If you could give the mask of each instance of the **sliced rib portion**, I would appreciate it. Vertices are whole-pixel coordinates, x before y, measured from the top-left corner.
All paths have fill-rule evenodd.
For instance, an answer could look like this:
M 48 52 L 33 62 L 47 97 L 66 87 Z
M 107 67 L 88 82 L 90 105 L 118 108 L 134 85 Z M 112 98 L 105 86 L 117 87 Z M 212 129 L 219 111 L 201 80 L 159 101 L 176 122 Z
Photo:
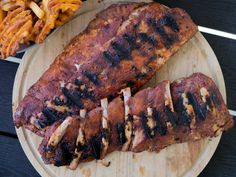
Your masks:
M 84 144 L 76 145 L 76 135 L 67 133 L 76 129 L 75 124 L 67 126 L 67 131 L 57 146 L 49 150 L 46 148 L 52 136 L 54 136 L 62 124 L 56 123 L 47 131 L 43 141 L 40 146 L 39 150 L 45 163 L 49 164 L 53 164 L 57 166 L 65 165 L 69 165 L 72 159 L 77 159 L 77 163 L 94 159 L 103 159 L 105 155 L 116 150 L 123 150 L 128 141 L 130 146 L 124 150 L 134 152 L 153 151 L 157 152 L 166 147 L 173 144 L 189 141 L 195 141 L 208 136 L 213 137 L 233 126 L 234 122 L 230 115 L 219 91 L 214 82 L 208 77 L 200 73 L 196 73 L 189 77 L 180 79 L 170 84 L 170 81 L 163 81 L 154 88 L 148 88 L 138 92 L 133 96 L 129 97 L 125 105 L 125 100 L 122 95 L 110 102 L 106 110 L 107 114 L 109 131 L 103 126 L 104 108 L 99 107 L 89 112 L 84 119 L 74 119 L 77 123 L 77 129 L 82 130 L 84 134 Z M 126 129 L 127 121 L 130 121 L 132 127 L 131 142 L 129 142 Z M 75 149 L 80 154 L 80 158 L 74 153 Z M 105 136 L 108 144 L 102 143 Z M 129 109 L 128 119 L 126 105 Z
M 197 32 L 197 28 L 187 13 L 178 8 L 172 9 L 157 3 L 151 3 L 147 4 L 141 3 L 130 3 L 126 4 L 117 4 L 110 7 L 104 11 L 98 14 L 96 19 L 89 24 L 86 30 L 73 39 L 65 49 L 63 53 L 58 56 L 55 61 L 39 80 L 29 90 L 17 109 L 14 118 L 15 125 L 18 127 L 23 126 L 40 135 L 43 136 L 47 127 L 59 120 L 63 120 L 68 116 L 77 114 L 81 108 L 89 111 L 100 104 L 100 99 L 107 97 L 111 98 L 117 95 L 118 91 L 128 86 L 133 91 L 135 91 L 147 82 L 164 63 L 186 42 Z

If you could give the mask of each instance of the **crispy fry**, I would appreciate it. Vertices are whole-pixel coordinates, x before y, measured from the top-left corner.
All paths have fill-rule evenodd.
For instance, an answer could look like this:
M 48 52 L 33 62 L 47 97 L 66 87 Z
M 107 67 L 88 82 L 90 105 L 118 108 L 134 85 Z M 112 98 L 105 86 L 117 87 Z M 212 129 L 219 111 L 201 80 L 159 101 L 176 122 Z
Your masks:
M 10 21 L 16 16 L 18 16 L 16 15 L 20 13 L 24 10 L 21 8 L 19 8 L 17 9 L 12 12 L 10 12 L 2 22 L 0 25 L 0 43 L 1 45 L 2 34 L 3 36 L 2 30 L 3 32 L 5 28 L 6 29 L 9 22 Z
M 44 25 L 39 34 L 36 36 L 35 41 L 37 43 L 42 43 L 43 41 L 50 32 L 55 26 L 55 21 L 57 17 L 58 16 L 52 16 L 48 17 L 46 22 L 44 22 Z
M 81 0 L 0 0 L 0 58 L 5 58 L 11 55 L 14 55 L 19 48 L 22 43 L 27 44 L 31 41 L 38 43 L 42 43 L 47 36 L 53 29 L 66 23 L 75 13 L 80 7 L 82 2 Z M 7 11 L 9 14 L 5 15 Z
M 8 46 L 6 55 L 8 56 L 13 55 L 14 55 L 16 51 L 20 48 L 20 44 L 23 43 L 25 43 L 27 39 L 28 38 L 30 29 L 32 29 L 32 20 L 28 20 L 20 29 L 11 40 Z M 24 40 L 25 38 L 26 40 Z
M 5 11 L 10 11 L 14 10 L 19 7 L 26 8 L 26 4 L 27 0 L 2 0 L 0 3 L 0 9 L 4 10 Z
M 8 3 L 7 3 L 2 6 L 2 10 L 7 11 L 9 11 L 17 8 L 18 7 L 14 2 L 10 2 Z
M 0 24 L 6 16 L 6 12 L 0 9 Z
M 62 3 L 63 4 L 58 4 L 52 7 L 51 10 L 56 12 L 60 11 L 64 12 L 68 10 L 75 11 L 78 9 L 78 5 L 74 4 Z
M 27 11 L 23 11 L 18 14 L 8 21 L 5 27 L 0 34 L 0 39 L 1 37 L 0 42 L 3 43 L 4 43 L 5 39 L 7 38 L 11 38 L 14 33 L 14 31 L 17 31 L 18 29 L 27 19 L 26 17 L 29 15 L 30 11 L 29 10 Z
M 30 10 L 16 9 L 16 10 L 12 12 L 11 17 L 13 18 L 8 18 L 6 21 L 5 26 L 2 31 L 0 35 L 1 56 L 1 58 L 4 58 L 11 55 L 14 55 L 15 53 L 19 48 L 21 43 L 25 43 L 30 39 L 25 37 L 28 37 L 30 32 L 30 28 L 32 28 L 32 17 L 31 12 Z M 13 15 L 16 14 L 15 16 Z
M 41 10 L 39 6 L 33 1 L 32 0 L 29 4 L 29 6 L 39 19 L 42 19 L 44 17 L 44 13 L 45 14 L 43 10 Z
M 60 26 L 64 24 L 71 19 L 71 17 L 76 13 L 72 11 L 67 11 L 65 12 L 60 14 L 56 21 L 56 27 Z
M 31 41 L 35 41 L 36 37 L 37 36 L 38 36 L 45 23 L 44 22 L 42 19 L 38 19 L 40 20 L 37 20 L 33 27 L 32 32 L 30 37 L 31 39 Z
M 37 43 L 41 43 L 46 37 L 50 32 L 51 30 L 57 26 L 60 26 L 70 19 L 74 14 L 77 9 L 81 6 L 81 0 L 43 0 L 42 3 L 43 10 L 45 11 L 45 22 L 44 26 L 41 31 L 36 38 L 35 42 Z M 65 2 L 71 2 L 69 3 L 63 3 Z

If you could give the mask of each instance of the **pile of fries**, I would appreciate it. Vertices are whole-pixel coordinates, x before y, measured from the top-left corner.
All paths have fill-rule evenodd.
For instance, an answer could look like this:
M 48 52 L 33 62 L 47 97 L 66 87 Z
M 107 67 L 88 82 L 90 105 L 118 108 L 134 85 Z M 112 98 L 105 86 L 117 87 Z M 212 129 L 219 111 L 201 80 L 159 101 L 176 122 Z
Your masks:
M 42 43 L 48 34 L 55 28 L 62 25 L 68 21 L 75 13 L 81 6 L 82 2 L 81 0 L 0 0 L 0 58 L 3 59 L 9 56 L 14 56 L 17 50 L 19 50 L 21 45 L 24 44 L 28 45 L 31 42 L 38 43 Z

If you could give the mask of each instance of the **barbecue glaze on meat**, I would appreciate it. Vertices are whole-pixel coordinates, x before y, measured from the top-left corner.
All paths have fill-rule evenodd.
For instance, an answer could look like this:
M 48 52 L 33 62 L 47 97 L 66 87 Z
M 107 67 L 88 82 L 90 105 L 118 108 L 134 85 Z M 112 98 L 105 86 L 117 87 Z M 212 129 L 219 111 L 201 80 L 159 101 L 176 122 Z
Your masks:
M 135 152 L 150 151 L 158 151 L 172 144 L 188 141 L 195 141 L 208 136 L 213 137 L 233 126 L 234 123 L 231 117 L 220 93 L 214 82 L 208 77 L 200 73 L 196 73 L 188 77 L 177 80 L 170 84 L 170 81 L 163 81 L 155 86 L 155 88 L 148 88 L 138 92 L 134 96 L 130 96 L 129 89 L 124 89 L 121 95 L 108 104 L 105 98 L 101 101 L 103 107 L 99 107 L 83 115 L 84 119 L 77 117 L 72 119 L 69 117 L 61 123 L 59 122 L 54 123 L 47 131 L 39 149 L 43 159 L 46 164 L 53 164 L 57 166 L 69 165 L 70 169 L 75 169 L 79 162 L 88 161 L 94 159 L 103 159 L 105 155 L 116 150 L 122 150 Z M 131 141 L 127 138 L 129 133 L 127 125 L 131 125 Z M 63 134 L 54 133 L 63 130 Z M 68 125 L 68 119 L 72 123 Z
M 57 121 L 62 121 L 69 116 L 73 117 L 78 115 L 79 109 L 85 109 L 88 111 L 99 105 L 102 98 L 107 97 L 111 98 L 117 95 L 118 91 L 128 86 L 133 91 L 135 91 L 147 82 L 164 63 L 186 42 L 197 32 L 197 27 L 186 12 L 178 8 L 171 9 L 158 3 L 128 3 L 113 5 L 97 15 L 96 19 L 90 22 L 86 30 L 74 38 L 60 55 L 56 58 L 54 62 L 38 81 L 29 89 L 26 95 L 20 103 L 14 115 L 14 122 L 17 128 L 22 126 L 42 136 L 48 127 Z

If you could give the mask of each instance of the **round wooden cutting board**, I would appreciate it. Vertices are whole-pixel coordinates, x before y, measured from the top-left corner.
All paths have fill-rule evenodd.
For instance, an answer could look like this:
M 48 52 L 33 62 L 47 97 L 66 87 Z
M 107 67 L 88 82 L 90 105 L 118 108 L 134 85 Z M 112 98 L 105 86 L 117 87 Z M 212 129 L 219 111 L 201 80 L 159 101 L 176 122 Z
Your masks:
M 94 177 L 152 177 L 197 176 L 204 168 L 212 156 L 220 140 L 220 135 L 216 138 L 208 138 L 195 142 L 191 142 L 173 145 L 163 150 L 159 153 L 151 152 L 144 152 L 136 154 L 128 152 L 116 152 L 112 153 L 105 158 L 106 161 L 111 161 L 111 166 L 105 167 L 101 164 L 94 161 L 80 164 L 76 170 L 72 171 L 64 167 L 56 167 L 44 164 L 37 149 L 42 139 L 24 128 L 16 129 L 16 131 L 24 151 L 28 158 L 40 175 L 44 177 L 48 176 L 55 177 L 73 177 L 75 176 Z M 101 3 L 91 1 L 84 3 L 84 7 L 81 10 L 81 15 L 62 27 L 51 35 L 44 44 L 35 47 L 27 51 L 18 69 L 15 80 L 13 94 L 13 113 L 19 102 L 23 97 L 30 86 L 36 82 L 53 61 L 58 54 L 62 51 L 64 46 L 69 42 L 71 38 L 80 32 L 85 28 L 89 21 L 93 19 L 95 14 L 106 7 L 111 3 L 116 1 L 105 0 Z M 220 67 L 216 57 L 211 48 L 203 36 L 198 32 L 194 37 L 179 50 L 147 85 L 153 85 L 158 82 L 165 79 L 173 80 L 184 76 L 188 76 L 195 72 L 201 72 L 211 77 L 217 84 L 225 100 L 226 98 L 225 85 Z

